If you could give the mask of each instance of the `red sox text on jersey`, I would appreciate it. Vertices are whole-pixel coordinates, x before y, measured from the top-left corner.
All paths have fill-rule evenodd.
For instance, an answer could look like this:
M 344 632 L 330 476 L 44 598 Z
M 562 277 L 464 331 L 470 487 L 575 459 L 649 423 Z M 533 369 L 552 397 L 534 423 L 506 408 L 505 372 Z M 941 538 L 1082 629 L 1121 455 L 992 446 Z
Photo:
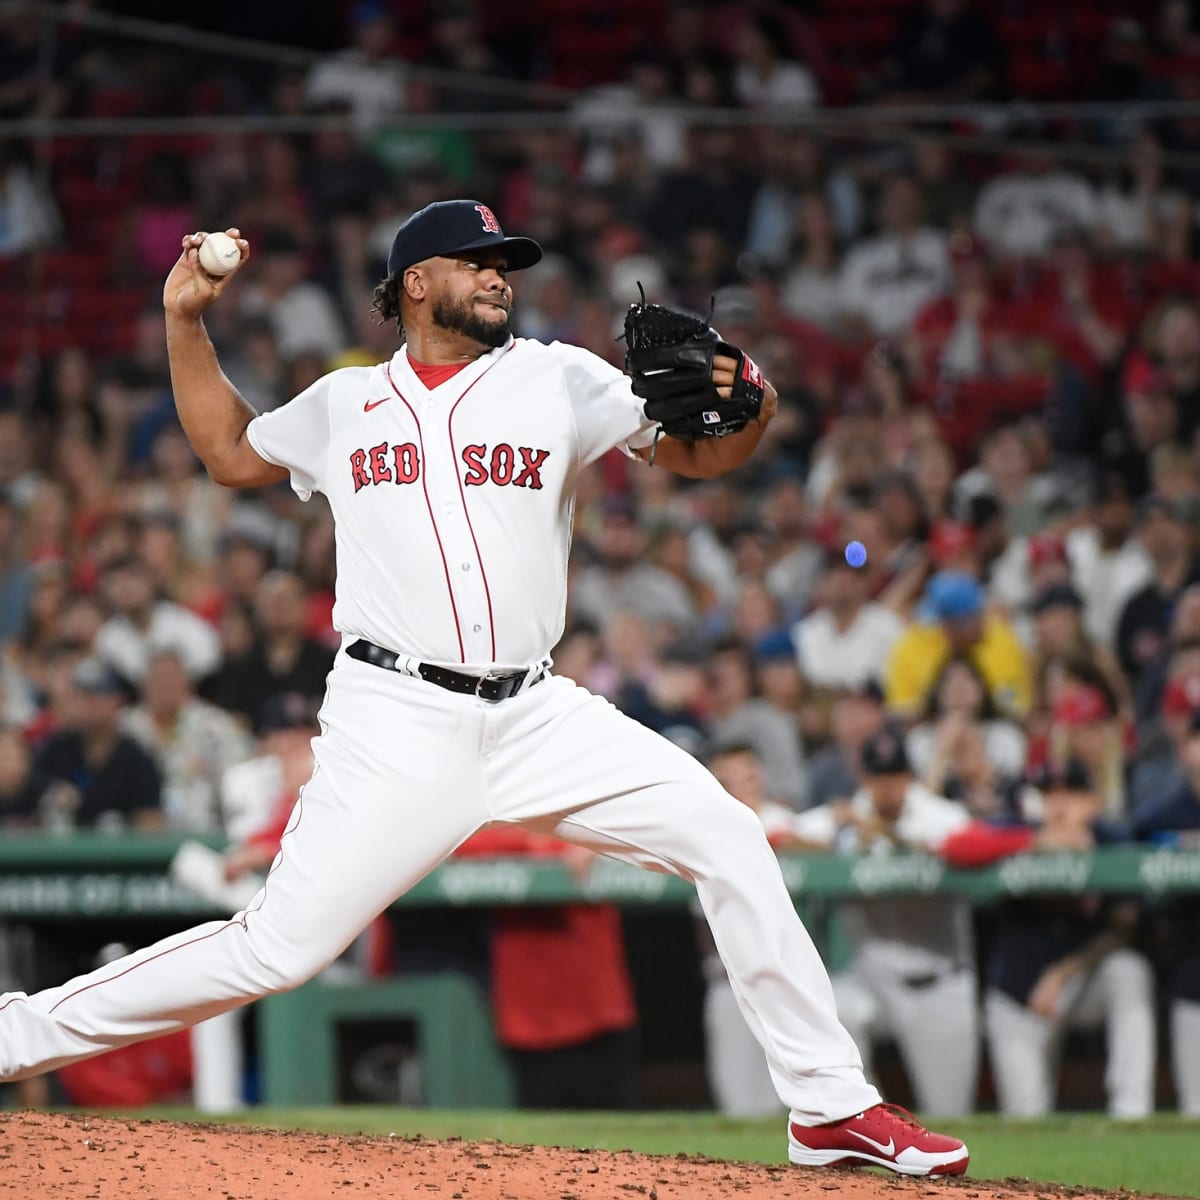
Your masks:
M 461 478 L 466 486 L 478 486 L 489 483 L 542 490 L 541 469 L 551 451 L 523 446 L 516 447 L 501 441 L 490 448 L 485 444 L 473 444 L 463 447 L 460 457 L 466 470 Z M 399 485 L 412 484 L 420 478 L 420 448 L 413 442 L 391 444 L 386 441 L 366 449 L 356 448 L 349 459 L 355 494 L 365 486 L 391 483 Z

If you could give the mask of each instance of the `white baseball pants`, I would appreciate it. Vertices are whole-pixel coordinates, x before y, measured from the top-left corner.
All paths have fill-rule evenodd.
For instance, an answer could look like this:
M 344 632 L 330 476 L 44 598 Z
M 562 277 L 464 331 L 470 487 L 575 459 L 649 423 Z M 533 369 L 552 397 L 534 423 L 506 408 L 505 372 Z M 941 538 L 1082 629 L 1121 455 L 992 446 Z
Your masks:
M 1065 1028 L 1105 1026 L 1107 1056 L 1105 1078 L 1109 1116 L 1121 1119 L 1140 1119 L 1153 1113 L 1156 1042 L 1154 989 L 1152 972 L 1146 958 L 1132 950 L 1120 949 L 1108 954 L 1090 974 L 1070 979 L 1055 1019 L 1044 1018 L 1004 993 L 992 989 L 986 997 L 986 1019 L 989 1053 L 1001 1112 L 1008 1116 L 1033 1118 L 1048 1114 L 1055 1104 L 1060 1038 Z
M 1176 998 L 1170 1008 L 1172 1051 L 1172 1068 L 1179 1112 L 1192 1117 L 1200 1116 L 1200 1003 Z
M 850 1116 L 878 1102 L 878 1092 L 865 1080 L 855 1043 L 838 1021 L 829 977 L 793 906 L 757 816 L 722 790 L 704 768 L 684 752 L 563 677 L 552 677 L 501 703 L 489 704 L 342 655 L 331 673 L 314 750 L 315 770 L 298 801 L 265 886 L 248 908 L 231 920 L 202 924 L 53 989 L 0 996 L 0 1079 L 20 1079 L 129 1043 L 186 1027 L 271 993 L 298 986 L 334 959 L 366 925 L 477 829 L 490 822 L 520 822 L 640 866 L 675 873 L 693 882 L 743 1013 L 766 1053 L 780 1098 L 799 1122 L 815 1124 Z

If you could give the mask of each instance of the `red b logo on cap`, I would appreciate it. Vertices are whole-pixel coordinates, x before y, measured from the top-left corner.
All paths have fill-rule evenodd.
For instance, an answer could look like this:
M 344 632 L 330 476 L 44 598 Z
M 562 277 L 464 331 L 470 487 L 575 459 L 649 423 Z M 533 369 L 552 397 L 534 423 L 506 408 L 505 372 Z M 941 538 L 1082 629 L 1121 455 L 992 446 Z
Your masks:
M 499 223 L 492 211 L 488 206 L 482 204 L 478 204 L 473 207 L 480 215 L 484 232 L 500 234 L 501 230 Z

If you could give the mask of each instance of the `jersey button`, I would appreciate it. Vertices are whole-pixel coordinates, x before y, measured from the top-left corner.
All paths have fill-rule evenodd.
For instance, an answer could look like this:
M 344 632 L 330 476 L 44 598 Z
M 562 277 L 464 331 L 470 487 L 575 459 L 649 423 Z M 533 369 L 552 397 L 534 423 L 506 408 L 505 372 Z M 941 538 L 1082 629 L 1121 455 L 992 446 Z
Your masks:
M 469 562 L 463 562 L 461 565 L 463 571 L 469 571 L 471 568 Z
M 481 624 L 475 624 L 473 627 L 473 632 L 480 633 L 482 628 Z

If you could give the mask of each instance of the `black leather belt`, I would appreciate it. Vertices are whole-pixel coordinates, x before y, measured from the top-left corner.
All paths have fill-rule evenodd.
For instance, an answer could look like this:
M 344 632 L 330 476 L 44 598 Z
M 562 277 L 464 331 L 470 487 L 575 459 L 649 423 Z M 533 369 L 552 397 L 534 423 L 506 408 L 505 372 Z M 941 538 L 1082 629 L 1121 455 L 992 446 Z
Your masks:
M 422 679 L 452 692 L 476 696 L 482 700 L 495 703 L 509 698 L 519 692 L 531 672 L 537 676 L 529 682 L 532 687 L 544 678 L 544 667 L 540 666 L 513 673 L 488 672 L 481 676 L 472 675 L 418 662 L 415 673 Z M 345 651 L 351 658 L 388 670 L 399 670 L 406 675 L 410 672 L 397 666 L 403 656 L 360 638 L 349 645 Z

